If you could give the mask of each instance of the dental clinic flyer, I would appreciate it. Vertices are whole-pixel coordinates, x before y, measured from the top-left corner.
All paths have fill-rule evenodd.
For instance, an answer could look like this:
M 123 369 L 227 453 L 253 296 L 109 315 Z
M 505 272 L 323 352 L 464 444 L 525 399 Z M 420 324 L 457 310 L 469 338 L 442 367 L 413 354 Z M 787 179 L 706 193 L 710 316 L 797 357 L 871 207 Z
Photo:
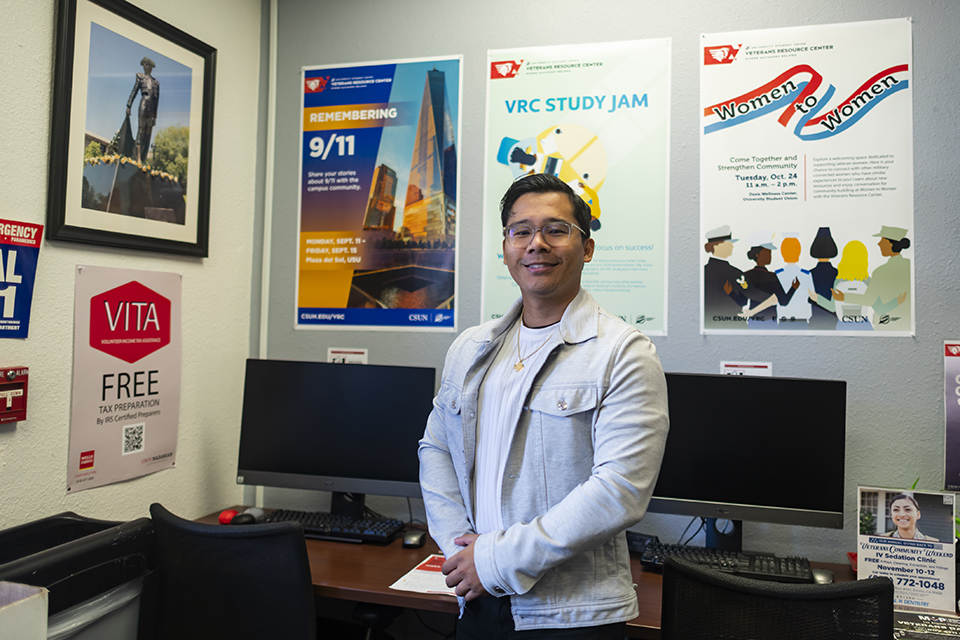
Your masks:
M 912 112 L 912 23 L 908 18 L 867 22 L 709 34 L 701 36 L 700 187 L 701 333 L 771 335 L 913 336 L 914 332 L 914 256 Z
M 461 56 L 441 58 L 400 60 L 350 65 L 303 67 L 300 91 L 302 102 L 296 313 L 295 328 L 440 331 L 455 331 L 460 132 Z
M 926 492 L 859 487 L 859 521 L 857 567 L 858 580 L 877 576 L 890 577 L 894 584 L 894 608 L 899 611 L 956 615 L 956 592 L 955 497 L 953 493 Z
M 519 296 L 519 290 L 503 263 L 500 199 L 514 180 L 529 173 L 552 173 L 568 184 L 591 207 L 590 237 L 596 242 L 593 258 L 583 269 L 582 286 L 591 292 L 602 307 L 650 335 L 666 335 L 666 305 L 670 100 L 670 39 L 493 50 L 487 51 L 487 115 L 484 188 L 481 320 L 500 317 Z

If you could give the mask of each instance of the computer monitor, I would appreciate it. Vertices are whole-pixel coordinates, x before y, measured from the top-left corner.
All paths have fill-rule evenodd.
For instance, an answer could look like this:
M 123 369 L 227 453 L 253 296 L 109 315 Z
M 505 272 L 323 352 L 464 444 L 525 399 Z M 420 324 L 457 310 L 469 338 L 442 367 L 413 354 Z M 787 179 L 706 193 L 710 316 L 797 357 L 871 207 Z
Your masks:
M 435 368 L 248 359 L 246 365 L 237 478 L 237 483 L 334 492 L 331 512 L 357 517 L 362 514 L 364 494 L 420 498 L 418 442 L 422 437 L 435 393 Z
M 740 521 L 746 521 L 843 529 L 846 392 L 845 381 L 750 376 L 666 373 L 670 426 L 662 467 L 648 511 L 709 518 L 712 527 L 716 519 L 731 520 L 735 530 L 727 537 L 708 527 L 707 546 L 738 549 L 741 543 Z

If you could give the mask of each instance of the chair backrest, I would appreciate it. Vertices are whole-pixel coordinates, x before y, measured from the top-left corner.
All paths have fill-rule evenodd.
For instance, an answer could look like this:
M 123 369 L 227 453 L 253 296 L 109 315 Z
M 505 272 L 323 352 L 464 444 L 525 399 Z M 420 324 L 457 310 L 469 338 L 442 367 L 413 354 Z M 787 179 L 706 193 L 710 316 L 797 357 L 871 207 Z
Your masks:
M 664 565 L 661 622 L 662 640 L 714 640 L 721 639 L 780 640 L 809 639 L 818 640 L 865 639 L 874 638 L 888 640 L 893 637 L 893 583 L 888 577 L 833 584 L 788 584 L 750 579 L 724 573 L 674 558 L 668 558 Z
M 159 589 L 158 635 L 159 639 L 226 638 L 237 640 L 272 638 L 316 640 L 316 615 L 309 564 L 303 532 L 299 524 L 287 523 L 224 526 L 201 524 L 179 518 L 157 503 L 149 507 L 155 527 Z

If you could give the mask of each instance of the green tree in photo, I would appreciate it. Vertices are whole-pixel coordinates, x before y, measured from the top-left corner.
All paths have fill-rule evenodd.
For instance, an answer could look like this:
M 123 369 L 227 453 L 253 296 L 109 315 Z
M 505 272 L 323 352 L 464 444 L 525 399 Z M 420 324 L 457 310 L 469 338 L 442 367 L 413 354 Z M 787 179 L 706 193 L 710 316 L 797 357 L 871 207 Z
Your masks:
M 175 177 L 186 191 L 189 147 L 189 127 L 172 125 L 161 130 L 156 134 L 153 146 L 153 154 L 150 164 L 152 168 L 163 171 Z
M 878 533 L 876 529 L 876 517 L 872 512 L 865 510 L 861 510 L 859 526 L 859 533 L 862 535 L 869 535 Z
M 84 160 L 101 157 L 103 153 L 101 145 L 95 141 L 91 141 L 89 145 L 85 148 L 84 153 Z

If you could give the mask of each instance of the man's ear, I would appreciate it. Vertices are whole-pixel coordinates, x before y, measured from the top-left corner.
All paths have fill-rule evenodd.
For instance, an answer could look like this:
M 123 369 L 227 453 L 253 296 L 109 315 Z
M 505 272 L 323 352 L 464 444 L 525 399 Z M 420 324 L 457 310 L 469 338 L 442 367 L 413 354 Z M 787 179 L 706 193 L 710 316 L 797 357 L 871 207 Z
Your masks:
M 591 261 L 594 253 L 595 247 L 595 242 L 593 238 L 587 238 L 584 242 L 584 262 L 586 263 Z

